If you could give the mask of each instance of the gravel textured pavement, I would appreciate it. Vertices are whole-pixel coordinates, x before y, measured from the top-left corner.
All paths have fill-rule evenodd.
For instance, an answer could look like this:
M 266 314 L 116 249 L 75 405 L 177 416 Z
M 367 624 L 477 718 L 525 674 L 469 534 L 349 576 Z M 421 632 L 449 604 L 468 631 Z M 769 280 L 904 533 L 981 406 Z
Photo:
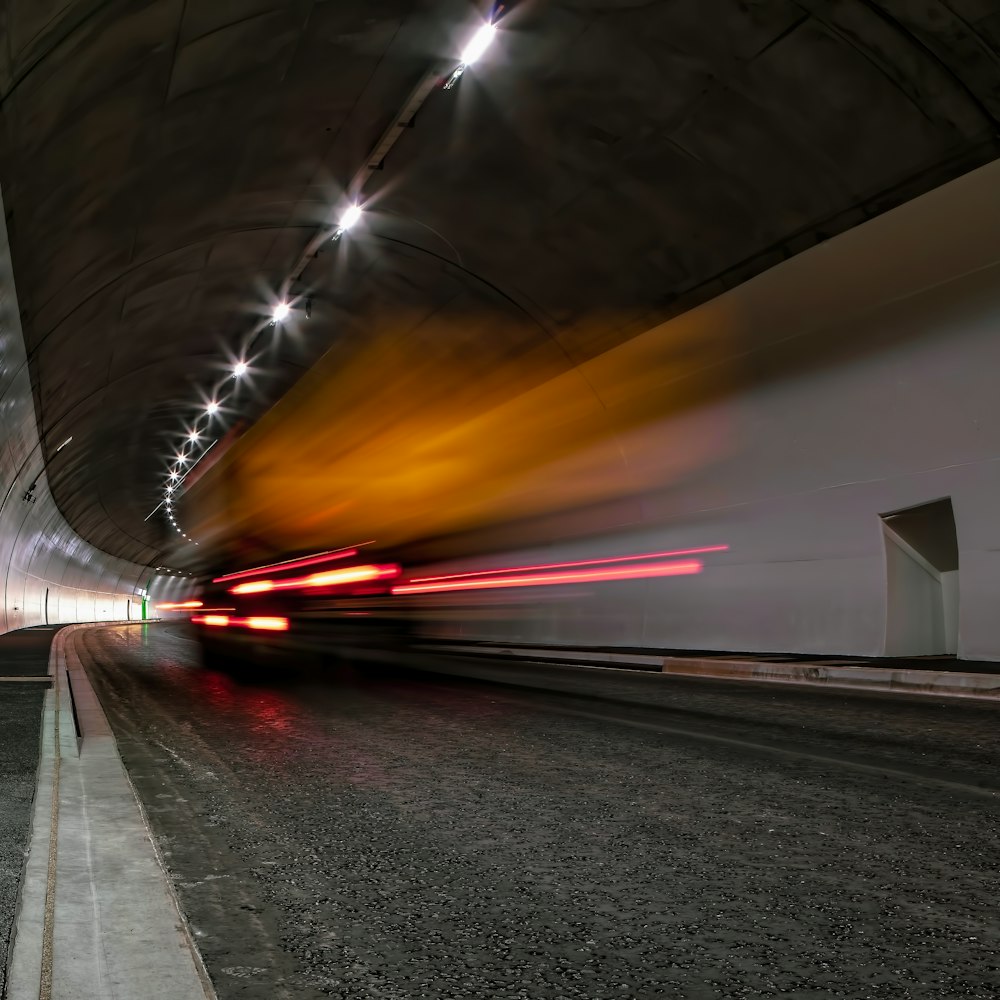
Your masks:
M 198 647 L 178 625 L 139 629 L 106 628 L 78 633 L 88 668 L 220 997 L 556 1000 L 636 997 L 713 998 L 773 997 L 913 1000 L 1000 996 L 1000 804 L 989 789 L 973 787 L 996 761 L 996 707 L 777 691 L 708 682 L 671 683 L 669 704 L 642 709 L 445 678 L 330 667 L 326 674 L 249 684 L 199 665 Z

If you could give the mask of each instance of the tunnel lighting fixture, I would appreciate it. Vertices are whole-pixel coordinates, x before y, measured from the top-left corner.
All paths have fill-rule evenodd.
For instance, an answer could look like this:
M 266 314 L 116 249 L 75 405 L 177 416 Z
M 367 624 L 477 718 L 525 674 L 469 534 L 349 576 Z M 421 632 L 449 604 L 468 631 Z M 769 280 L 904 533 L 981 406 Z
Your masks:
M 175 471 L 171 471 L 169 475 L 169 479 L 171 480 L 175 480 L 179 478 L 179 474 Z
M 192 443 L 196 442 L 201 438 L 197 430 L 193 430 L 187 435 L 187 440 Z
M 479 29 L 462 52 L 461 61 L 464 66 L 473 65 L 483 54 L 492 42 L 496 32 L 495 24 L 484 24 Z
M 362 208 L 356 204 L 352 204 L 345 211 L 331 237 L 331 241 L 337 241 L 358 222 L 362 215 Z M 306 299 L 306 306 L 307 316 L 311 316 L 311 299 Z
M 345 212 L 341 218 L 339 226 L 342 231 L 348 231 L 358 222 L 362 214 L 362 208 L 356 204 L 352 204 Z
M 290 315 L 291 308 L 287 302 L 283 301 L 276 304 L 272 312 L 272 321 L 275 323 L 281 323 Z
M 239 378 L 246 374 L 248 367 L 247 362 L 240 360 L 242 361 L 237 362 L 233 368 L 233 377 Z
M 220 404 L 215 400 L 211 400 L 205 407 L 205 412 L 210 416 L 214 415 L 218 412 L 220 408 Z
M 487 49 L 495 36 L 496 30 L 495 25 L 490 22 L 481 26 L 463 50 L 460 63 L 444 83 L 444 90 L 452 89 L 464 73 L 467 67 L 475 63 Z
M 167 485 L 165 488 L 165 493 L 170 494 L 174 491 L 175 487 L 172 485 Z
M 177 462 L 181 464 L 185 464 L 190 460 L 184 455 L 179 453 L 176 457 Z
M 57 454 L 64 448 L 74 439 L 70 436 L 56 448 L 54 454 Z

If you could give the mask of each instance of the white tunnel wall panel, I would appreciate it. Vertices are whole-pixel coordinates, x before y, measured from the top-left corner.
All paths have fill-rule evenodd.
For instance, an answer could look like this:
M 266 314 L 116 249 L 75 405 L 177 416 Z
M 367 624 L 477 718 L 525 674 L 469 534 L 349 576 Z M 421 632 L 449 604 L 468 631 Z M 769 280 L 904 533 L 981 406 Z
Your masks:
M 508 553 L 492 565 L 524 565 L 723 544 L 729 551 L 706 555 L 702 575 L 601 584 L 539 599 L 508 597 L 508 608 L 426 617 L 427 628 L 442 634 L 504 642 L 858 655 L 929 654 L 955 648 L 964 658 L 1000 660 L 1000 194 L 1000 164 L 993 164 L 769 271 L 702 308 L 745 324 L 759 347 L 730 363 L 739 390 L 687 414 L 664 426 L 663 440 L 715 441 L 728 434 L 726 453 L 654 495 L 639 497 L 631 527 L 599 540 L 555 541 L 543 548 Z M 881 515 L 951 497 L 959 552 L 958 568 L 920 586 L 886 555 Z M 859 304 L 796 313 L 789 304 L 812 286 L 815 302 L 836 293 Z M 905 642 L 886 630 L 900 603 L 924 633 Z M 427 567 L 428 574 L 486 567 L 470 560 Z M 798 341 L 799 364 L 782 364 L 781 350 Z M 740 364 L 752 374 L 739 383 Z
M 0 377 L 0 584 L 2 600 L 0 632 L 39 624 L 125 619 L 129 610 L 128 602 L 152 577 L 150 570 L 105 554 L 81 540 L 61 516 L 49 492 L 44 471 L 5 228 L 0 226 Z M 31 486 L 32 501 L 24 500 Z M 170 581 L 176 588 L 180 581 Z

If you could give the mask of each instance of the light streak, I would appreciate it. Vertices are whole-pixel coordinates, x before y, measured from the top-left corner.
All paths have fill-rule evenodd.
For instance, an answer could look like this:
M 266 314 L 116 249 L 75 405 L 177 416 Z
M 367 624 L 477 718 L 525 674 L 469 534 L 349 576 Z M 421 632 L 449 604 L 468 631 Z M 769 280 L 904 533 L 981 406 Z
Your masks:
M 238 626 L 257 630 L 276 631 L 288 631 L 290 627 L 289 619 L 282 617 L 267 617 L 263 616 L 239 617 L 231 617 L 227 615 L 198 615 L 191 618 L 192 623 L 218 627 Z
M 510 573 L 523 573 L 548 570 L 565 569 L 582 566 L 595 566 L 642 560 L 661 559 L 687 555 L 693 555 L 728 550 L 728 544 L 704 547 L 647 553 L 608 558 L 501 568 L 436 576 L 414 578 L 407 582 L 412 584 L 462 579 Z
M 396 564 L 373 565 L 373 564 L 345 568 L 284 580 L 272 580 L 250 581 L 230 588 L 230 593 L 240 595 L 270 592 L 276 590 L 295 590 L 335 586 L 393 578 L 400 574 L 400 567 Z
M 365 546 L 373 544 L 372 540 L 349 547 L 317 553 L 310 556 L 277 562 L 224 575 L 213 579 L 212 583 L 219 583 L 254 576 L 272 570 L 286 570 L 308 566 L 341 559 L 356 555 L 359 549 Z
M 392 587 L 391 593 L 395 595 L 456 591 L 557 585 L 697 574 L 703 570 L 703 562 L 696 560 L 675 562 L 655 563 L 626 567 L 583 570 L 569 570 L 558 573 L 544 573 L 513 576 L 491 576 L 440 582 L 409 583 Z

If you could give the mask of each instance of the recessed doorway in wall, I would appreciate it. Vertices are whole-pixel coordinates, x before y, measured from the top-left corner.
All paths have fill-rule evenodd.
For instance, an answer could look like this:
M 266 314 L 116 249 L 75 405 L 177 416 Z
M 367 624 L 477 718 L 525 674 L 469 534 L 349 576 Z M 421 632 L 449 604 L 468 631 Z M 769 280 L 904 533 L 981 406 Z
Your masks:
M 957 653 L 959 600 L 957 535 L 951 498 L 948 497 L 880 515 L 885 546 L 886 578 L 886 627 L 885 656 L 912 656 Z

